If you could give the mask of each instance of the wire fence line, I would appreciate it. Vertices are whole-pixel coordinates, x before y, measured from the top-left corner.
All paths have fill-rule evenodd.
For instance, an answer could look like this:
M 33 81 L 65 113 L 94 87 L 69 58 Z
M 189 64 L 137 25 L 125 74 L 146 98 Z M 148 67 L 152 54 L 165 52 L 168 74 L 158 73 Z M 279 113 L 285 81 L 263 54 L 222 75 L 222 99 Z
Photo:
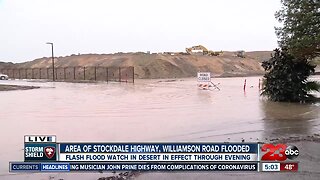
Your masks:
M 77 66 L 73 67 L 59 67 L 54 69 L 55 80 L 60 81 L 77 81 L 81 80 L 102 81 L 125 82 L 134 83 L 134 67 L 131 66 L 127 67 L 112 67 L 92 66 L 88 67 Z M 12 79 L 49 79 L 47 80 L 53 79 L 53 68 L 8 68 L 6 69 L 0 69 L 0 72 L 7 75 Z

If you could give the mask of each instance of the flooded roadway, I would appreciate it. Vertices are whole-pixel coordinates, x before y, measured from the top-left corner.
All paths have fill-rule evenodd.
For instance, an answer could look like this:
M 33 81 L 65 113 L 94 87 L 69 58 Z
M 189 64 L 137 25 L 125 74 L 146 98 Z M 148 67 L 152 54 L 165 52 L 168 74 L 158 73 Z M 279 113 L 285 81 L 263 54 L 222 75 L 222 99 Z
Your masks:
M 259 96 L 258 81 L 259 77 L 247 77 L 247 87 L 245 93 L 243 89 L 244 78 L 217 78 L 212 81 L 220 86 L 221 91 L 215 90 L 206 91 L 197 89 L 195 79 L 179 79 L 175 81 L 157 80 L 138 80 L 135 84 L 117 83 L 89 83 L 38 82 L 16 81 L 0 81 L 1 84 L 10 84 L 42 86 L 38 89 L 21 91 L 0 92 L 0 115 L 1 123 L 0 130 L 1 134 L 0 141 L 1 145 L 0 162 L 0 179 L 48 179 L 49 174 L 40 174 L 16 175 L 8 173 L 8 161 L 23 161 L 23 136 L 29 134 L 56 134 L 59 142 L 77 142 L 86 141 L 90 142 L 133 141 L 137 142 L 172 141 L 226 141 L 231 142 L 243 140 L 253 142 L 282 137 L 313 135 L 320 132 L 320 104 L 293 104 L 268 102 Z M 182 173 L 166 174 L 149 173 L 141 176 L 141 179 L 189 179 L 200 179 L 195 175 L 189 176 Z M 102 174 L 55 174 L 55 178 L 74 179 L 97 179 Z M 237 176 L 231 175 L 230 179 Z M 320 80 L 318 75 L 315 79 Z

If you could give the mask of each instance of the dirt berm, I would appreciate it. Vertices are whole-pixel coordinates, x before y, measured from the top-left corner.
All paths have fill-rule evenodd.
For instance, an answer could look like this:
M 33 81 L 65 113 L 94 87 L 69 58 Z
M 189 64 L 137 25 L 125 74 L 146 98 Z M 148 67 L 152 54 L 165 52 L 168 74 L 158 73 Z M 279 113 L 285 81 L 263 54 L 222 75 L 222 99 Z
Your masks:
M 55 61 L 55 67 L 92 66 L 113 66 L 117 67 L 134 66 L 135 70 L 135 78 L 171 78 L 194 77 L 198 71 L 207 71 L 212 72 L 214 76 L 238 76 L 259 75 L 264 73 L 259 61 L 252 57 L 241 58 L 235 56 L 231 53 L 226 53 L 221 56 L 188 55 L 174 54 L 176 55 L 164 54 L 131 53 L 119 53 L 115 54 L 92 54 L 74 55 L 63 57 L 57 57 Z M 11 67 L 18 68 L 40 68 L 51 67 L 51 57 L 45 57 L 28 62 L 11 65 Z

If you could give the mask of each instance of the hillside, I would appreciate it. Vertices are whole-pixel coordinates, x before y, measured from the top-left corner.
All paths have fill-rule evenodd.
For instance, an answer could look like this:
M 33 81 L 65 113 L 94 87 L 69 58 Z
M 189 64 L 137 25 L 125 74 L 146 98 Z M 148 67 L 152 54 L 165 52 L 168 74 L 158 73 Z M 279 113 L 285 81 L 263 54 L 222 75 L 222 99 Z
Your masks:
M 198 71 L 207 71 L 212 72 L 214 76 L 242 76 L 263 74 L 264 72 L 257 60 L 253 58 L 242 58 L 236 57 L 231 53 L 225 53 L 224 55 L 216 57 L 214 56 L 190 55 L 175 54 L 177 55 L 164 54 L 129 53 L 128 53 L 119 53 L 115 54 L 92 54 L 74 55 L 56 58 L 55 63 L 55 67 L 89 66 L 134 66 L 135 70 L 135 78 L 171 78 L 194 77 Z M 46 57 L 23 63 L 15 64 L 15 68 L 40 68 L 51 67 L 51 58 Z
M 97 54 L 92 54 L 74 55 L 55 58 L 55 67 L 92 66 L 112 66 L 116 67 L 135 66 L 135 78 L 141 78 L 145 79 L 152 78 L 171 78 L 194 77 L 198 71 L 208 71 L 212 72 L 214 76 L 226 77 L 239 76 L 262 75 L 264 71 L 260 64 L 261 62 L 270 58 L 272 51 L 258 51 L 246 52 L 245 57 L 247 58 L 241 58 L 234 56 L 235 52 L 226 51 L 220 56 L 185 55 L 177 54 L 172 55 L 168 54 L 149 54 L 140 52 L 136 53 Z M 45 57 L 22 63 L 0 62 L 0 69 L 25 68 L 47 68 L 52 66 L 51 57 Z M 314 64 L 318 64 L 316 72 L 320 73 L 320 58 L 314 60 Z
M 133 53 L 100 54 L 92 54 L 74 55 L 56 58 L 55 63 L 55 67 L 92 66 L 113 66 L 117 67 L 122 66 L 135 66 L 135 78 L 171 78 L 194 77 L 198 71 L 208 71 L 212 72 L 214 76 L 226 77 L 239 76 L 262 75 L 264 71 L 260 65 L 262 61 L 267 60 L 270 58 L 272 51 L 254 51 L 245 53 L 246 58 L 234 57 L 235 52 L 225 51 L 222 56 L 217 56 L 185 55 L 177 54 L 173 55 L 167 54 L 161 54 Z M 10 62 L 0 62 L 0 69 L 25 68 L 47 68 L 52 66 L 50 57 L 44 57 L 27 62 L 14 64 Z M 316 69 L 316 74 L 320 74 L 320 58 L 316 58 L 313 63 L 318 65 Z
M 10 62 L 1 62 L 0 60 L 0 69 L 5 68 L 3 69 L 8 68 L 16 67 L 15 66 L 15 64 Z
M 271 58 L 271 53 L 272 55 L 273 51 L 253 51 L 251 52 L 246 52 L 246 55 L 251 58 L 258 60 L 260 62 L 265 61 Z

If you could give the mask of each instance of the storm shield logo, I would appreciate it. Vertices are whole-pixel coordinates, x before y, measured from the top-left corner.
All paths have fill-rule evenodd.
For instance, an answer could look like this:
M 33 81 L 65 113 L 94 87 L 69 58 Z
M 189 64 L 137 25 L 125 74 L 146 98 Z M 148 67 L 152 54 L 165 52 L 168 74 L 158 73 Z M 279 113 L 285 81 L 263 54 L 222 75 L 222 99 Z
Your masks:
M 53 157 L 55 154 L 55 147 L 49 146 L 48 146 L 44 148 L 44 152 L 46 157 L 49 159 L 53 158 Z

